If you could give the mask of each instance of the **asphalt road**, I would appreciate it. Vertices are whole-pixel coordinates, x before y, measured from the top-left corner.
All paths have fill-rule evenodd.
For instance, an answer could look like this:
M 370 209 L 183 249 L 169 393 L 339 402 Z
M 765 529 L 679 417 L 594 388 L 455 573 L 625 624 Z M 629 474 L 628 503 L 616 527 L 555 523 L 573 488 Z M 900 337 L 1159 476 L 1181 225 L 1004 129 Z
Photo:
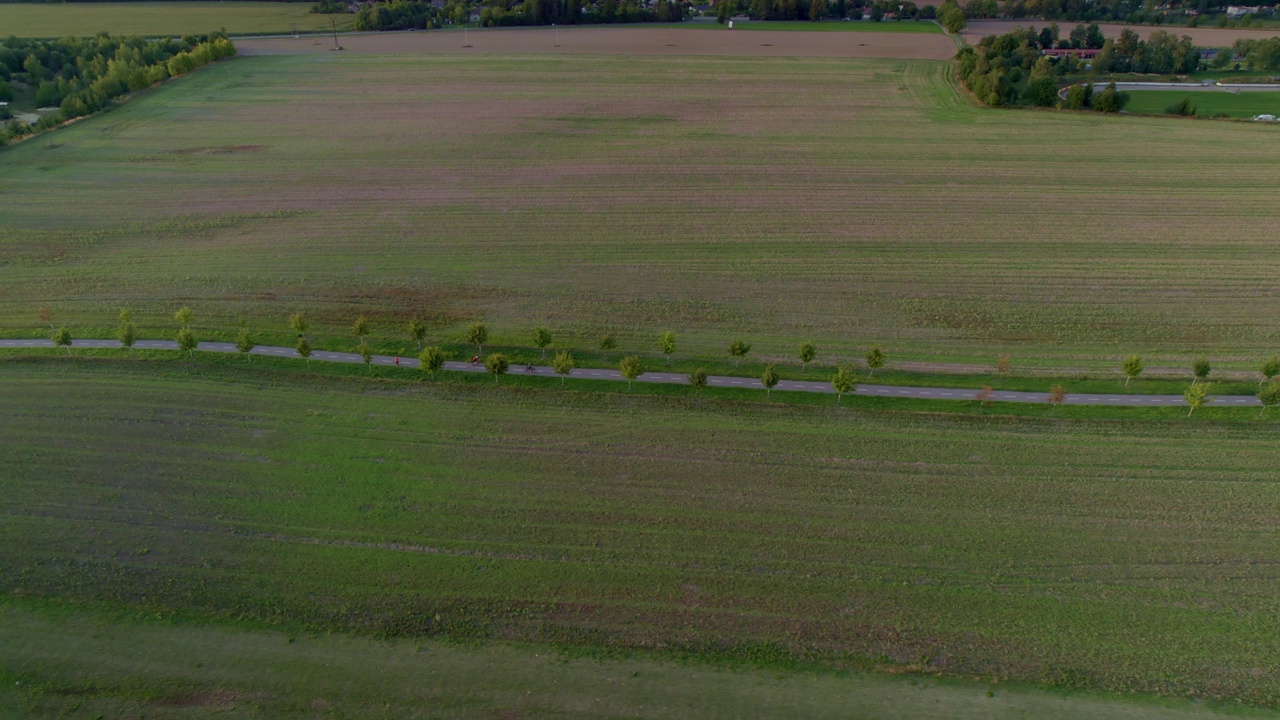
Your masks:
M 950 400 L 974 400 L 981 390 L 879 385 L 859 383 L 854 394 L 866 396 L 899 397 Z M 1139 406 L 1185 405 L 1182 395 L 1099 394 L 1068 393 L 1063 404 L 1084 405 Z M 773 390 L 835 394 L 830 384 L 823 381 L 804 381 L 782 380 Z M 1007 402 L 1042 403 L 1047 401 L 1048 393 L 1036 392 L 996 391 L 991 394 L 994 401 Z M 765 389 L 758 379 L 727 376 L 709 376 L 708 386 Z M 584 368 L 572 370 L 571 378 L 623 381 L 620 371 L 609 369 Z M 687 374 L 648 372 L 641 375 L 635 382 L 671 384 L 688 384 Z M 313 351 L 311 360 L 324 362 L 363 363 L 362 357 L 354 353 Z M 1217 406 L 1260 406 L 1260 402 L 1255 396 L 1213 396 L 1208 403 Z M 54 348 L 53 341 L 37 339 L 0 339 L 0 348 Z M 258 345 L 250 354 L 300 359 L 295 349 Z M 534 366 L 532 372 L 514 364 L 508 374 L 559 377 L 550 366 Z M 120 343 L 113 340 L 73 340 L 72 348 L 121 348 Z M 133 346 L 138 349 L 178 350 L 176 341 L 140 340 Z M 200 342 L 197 349 L 204 352 L 238 353 L 234 343 Z M 484 373 L 484 365 L 466 362 L 445 362 L 445 370 Z M 388 356 L 374 356 L 371 363 L 382 366 L 395 366 L 395 358 Z M 401 357 L 399 366 L 416 368 L 419 364 L 416 358 Z

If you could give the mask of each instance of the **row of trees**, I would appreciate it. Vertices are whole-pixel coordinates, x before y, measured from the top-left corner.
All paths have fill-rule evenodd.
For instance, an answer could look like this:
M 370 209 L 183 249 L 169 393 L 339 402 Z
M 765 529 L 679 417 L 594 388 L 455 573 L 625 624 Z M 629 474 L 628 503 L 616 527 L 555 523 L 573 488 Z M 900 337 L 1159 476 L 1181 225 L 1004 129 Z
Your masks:
M 1225 12 L 1228 3 L 1209 2 L 1211 0 L 1163 0 L 1159 4 L 1137 0 L 968 0 L 963 7 L 970 17 L 990 18 L 997 17 L 1014 19 L 1033 18 L 1087 22 L 1120 22 L 1130 24 L 1184 24 L 1190 26 L 1204 25 L 1206 20 L 1216 16 L 1218 26 L 1235 25 L 1237 21 L 1227 19 Z M 1275 8 L 1275 2 L 1256 3 L 1266 8 Z M 1242 25 L 1248 26 L 1251 18 L 1247 16 L 1238 21 Z
M 438 346 L 423 347 L 428 328 L 421 320 L 413 319 L 407 325 L 408 335 L 419 347 L 418 362 L 422 372 L 433 376 L 445 367 L 446 353 Z M 1183 394 L 1191 415 L 1208 401 L 1213 386 L 1207 380 L 1213 368 L 1207 358 L 1198 358 L 1192 365 L 1193 381 Z M 1280 402 L 1280 355 L 1267 360 L 1260 369 L 1262 386 L 1257 395 L 1265 411 Z M 191 357 L 198 345 L 192 326 L 195 313 L 185 305 L 173 314 L 177 329 L 175 337 L 179 349 Z M 829 380 L 839 403 L 843 395 L 856 389 L 858 378 L 852 368 L 841 365 Z M 352 324 L 352 332 L 358 340 L 357 352 L 372 373 L 373 352 L 368 344 L 369 322 L 361 316 Z M 306 336 L 310 324 L 302 313 L 296 313 L 288 319 L 297 336 L 296 351 L 309 364 L 312 351 Z M 138 338 L 130 310 L 121 308 L 118 319 L 117 338 L 125 349 L 132 349 Z M 38 316 L 50 325 L 52 342 L 70 353 L 73 340 L 69 327 L 54 327 L 52 311 L 42 307 Z M 645 372 L 639 356 L 629 355 L 618 361 L 618 372 L 629 386 Z M 558 350 L 552 361 L 553 370 L 564 382 L 576 368 L 576 361 L 570 350 Z M 484 358 L 484 368 L 497 380 L 511 369 L 510 359 L 504 353 L 492 353 Z M 1146 369 L 1141 357 L 1135 353 L 1121 364 L 1127 385 Z M 235 343 L 236 349 L 249 361 L 256 343 L 243 322 Z M 768 396 L 781 380 L 776 364 L 770 362 L 758 377 Z M 481 353 L 488 338 L 488 329 L 484 323 L 474 323 L 468 329 L 468 339 Z M 699 392 L 706 387 L 710 377 L 705 368 L 698 368 L 687 375 L 687 382 Z M 533 330 L 533 343 L 545 354 L 553 339 L 549 330 L 541 326 Z M 877 345 L 869 351 L 865 361 L 872 374 L 887 362 L 883 352 Z M 659 347 L 668 360 L 675 351 L 675 334 L 669 331 L 659 335 Z M 799 346 L 797 354 L 805 368 L 816 357 L 817 347 L 807 342 Z M 747 342 L 739 340 L 730 343 L 726 350 L 738 360 L 751 350 Z M 1064 386 L 1055 383 L 1047 397 L 1048 403 L 1064 403 L 1068 395 Z M 984 386 L 974 397 L 979 403 L 988 404 L 995 399 L 991 386 Z M 601 349 L 611 349 L 617 345 L 612 336 L 606 335 L 600 338 Z M 1007 356 L 1001 356 L 999 369 L 1005 373 L 1009 365 Z
M 356 30 L 371 31 L 438 28 L 447 23 L 465 23 L 470 21 L 474 12 L 478 11 L 480 24 L 484 26 L 559 25 L 657 22 L 680 22 L 686 18 L 686 3 L 678 0 L 659 0 L 652 5 L 634 0 L 487 0 L 481 3 L 464 0 L 452 0 L 439 8 L 425 0 L 397 0 L 393 2 L 379 2 L 362 8 L 356 14 L 354 25 Z M 342 12 L 346 7 L 337 3 L 321 3 L 313 7 L 313 12 Z
M 936 8 L 929 5 L 918 6 L 915 2 L 897 2 L 893 0 L 718 0 L 715 4 L 718 22 L 725 22 L 728 18 L 738 14 L 747 14 L 754 20 L 787 21 L 818 21 L 826 19 L 860 19 L 865 15 L 873 22 L 881 22 L 890 16 L 899 21 L 931 20 L 938 16 Z
M 1134 354 L 1125 359 L 1121 366 L 1122 371 L 1126 378 L 1126 387 L 1131 380 L 1140 376 L 1145 371 L 1145 365 L 1140 355 Z M 1259 369 L 1261 377 L 1259 384 L 1271 383 L 1280 373 L 1280 356 L 1273 356 L 1265 361 Z M 1194 360 L 1191 367 L 1193 384 L 1205 382 L 1212 372 L 1212 366 L 1208 358 L 1202 357 Z
M 7 38 L 0 45 L 0 100 L 12 100 L 14 84 L 32 88 L 36 107 L 58 106 L 59 110 L 44 114 L 34 128 L 15 120 L 7 124 L 3 139 L 10 139 L 106 108 L 118 97 L 150 86 L 167 78 L 183 75 L 199 67 L 236 54 L 234 44 L 222 33 L 178 39 L 147 39 L 136 37 L 116 37 L 102 33 L 88 38 L 70 37 L 55 41 Z

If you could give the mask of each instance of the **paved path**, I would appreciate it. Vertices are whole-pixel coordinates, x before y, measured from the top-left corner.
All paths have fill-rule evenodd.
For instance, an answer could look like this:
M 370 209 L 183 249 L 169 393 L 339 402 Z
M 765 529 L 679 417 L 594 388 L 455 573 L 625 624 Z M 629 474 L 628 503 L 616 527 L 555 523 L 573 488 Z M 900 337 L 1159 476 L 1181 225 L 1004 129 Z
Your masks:
M 951 400 L 974 400 L 980 390 L 965 389 L 879 385 L 859 383 L 854 394 L 866 396 L 899 397 Z M 1102 394 L 1068 393 L 1064 404 L 1085 405 L 1141 406 L 1186 405 L 1181 395 Z M 836 394 L 830 384 L 824 381 L 781 380 L 774 390 Z M 1047 401 L 1048 392 L 994 391 L 992 400 L 1006 402 L 1042 403 Z M 727 376 L 709 376 L 708 386 L 765 389 L 758 379 Z M 620 372 L 612 369 L 582 368 L 571 371 L 571 378 L 623 381 Z M 641 375 L 635 382 L 669 384 L 688 384 L 687 374 L 648 372 Z M 324 362 L 363 363 L 362 357 L 354 353 L 314 351 L 310 359 Z M 53 341 L 38 339 L 0 339 L 0 348 L 54 348 Z M 1212 396 L 1211 403 L 1217 406 L 1260 406 L 1260 402 L 1255 396 Z M 295 349 L 258 345 L 250 354 L 300 359 Z M 177 342 L 162 340 L 139 340 L 133 346 L 138 349 L 178 350 Z M 113 340 L 73 340 L 72 348 L 121 348 L 120 343 Z M 238 353 L 234 343 L 200 342 L 197 349 L 204 352 Z M 551 367 L 535 366 L 531 372 L 514 364 L 508 374 L 559 377 Z M 472 365 L 468 362 L 446 362 L 444 368 L 451 371 L 485 373 L 483 364 Z M 393 367 L 395 359 L 389 356 L 374 356 L 372 364 Z M 399 361 L 400 366 L 414 368 L 420 366 L 416 358 L 402 357 Z

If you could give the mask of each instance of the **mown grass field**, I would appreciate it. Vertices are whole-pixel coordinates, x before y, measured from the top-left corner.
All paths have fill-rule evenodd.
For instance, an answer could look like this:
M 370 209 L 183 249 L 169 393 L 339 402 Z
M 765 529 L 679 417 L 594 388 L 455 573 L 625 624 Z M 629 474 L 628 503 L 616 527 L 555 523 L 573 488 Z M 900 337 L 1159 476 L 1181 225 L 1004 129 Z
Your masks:
M 1151 90 L 1133 90 L 1128 92 L 1130 99 L 1126 108 L 1129 112 L 1159 114 L 1187 97 L 1196 108 L 1196 114 L 1205 117 L 1224 115 L 1235 118 L 1248 118 L 1262 114 L 1280 115 L 1280 92 L 1190 92 Z
M 325 31 L 332 29 L 331 19 L 337 22 L 337 30 L 350 30 L 354 21 L 354 15 L 325 15 L 308 13 L 312 4 L 296 2 L 146 2 L 72 3 L 0 3 L 0 33 L 4 36 L 55 38 L 71 35 L 90 36 L 104 31 L 114 35 L 178 35 L 204 33 L 222 29 L 232 34 L 240 33 L 249 34 Z
M 1277 704 L 1276 469 L 1280 454 L 1269 426 L 1227 422 L 1128 422 L 986 417 L 560 392 L 501 386 L 310 378 L 302 384 L 269 368 L 32 359 L 0 363 L 0 475 L 6 489 L 6 521 L 0 525 L 0 595 L 23 604 L 65 602 L 184 623 L 211 620 L 305 632 L 552 643 L 594 656 L 637 650 L 731 665 L 909 671 L 1048 684 L 1063 687 Z M 31 662 L 31 651 L 0 645 Z
M 589 347 L 603 331 L 620 335 L 623 349 L 649 347 L 663 329 L 679 332 L 684 355 L 718 356 L 735 336 L 753 341 L 755 358 L 789 357 L 800 340 L 816 340 L 834 361 L 861 356 L 875 342 L 898 360 L 992 361 L 1007 352 L 1018 366 L 1113 366 L 1134 351 L 1176 366 L 1200 352 L 1247 370 L 1280 347 L 1280 315 L 1272 288 L 1280 251 L 1273 241 L 1280 214 L 1269 190 L 1280 183 L 1280 149 L 1273 126 L 996 111 L 969 106 L 951 88 L 942 62 L 767 58 L 337 56 L 330 54 L 236 59 L 143 95 L 118 110 L 0 153 L 0 333 L 40 333 L 36 308 L 49 304 L 81 336 L 111 333 L 119 306 L 133 307 L 144 335 L 169 334 L 172 309 L 189 303 L 206 329 L 233 333 L 237 317 L 286 333 L 286 316 L 303 309 L 317 321 L 316 336 L 344 336 L 353 317 L 364 312 L 387 334 L 413 314 L 428 317 L 446 338 L 461 339 L 466 322 L 484 318 L 501 344 L 545 323 L 568 345 Z

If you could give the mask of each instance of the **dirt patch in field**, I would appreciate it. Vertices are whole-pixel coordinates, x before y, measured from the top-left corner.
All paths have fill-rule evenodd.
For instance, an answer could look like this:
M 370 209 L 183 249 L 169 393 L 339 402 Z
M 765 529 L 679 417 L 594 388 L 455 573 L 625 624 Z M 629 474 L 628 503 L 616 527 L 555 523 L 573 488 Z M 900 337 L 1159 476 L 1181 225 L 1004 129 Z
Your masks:
M 1280 28 L 1252 29 L 1193 28 L 1185 27 L 1112 24 L 1098 24 L 1107 38 L 1116 38 L 1124 28 L 1131 28 L 1146 40 L 1154 32 L 1163 30 L 1176 36 L 1189 35 L 1195 45 L 1205 47 L 1226 47 L 1241 39 L 1261 39 L 1280 35 Z M 983 36 L 1004 34 L 1016 28 L 1034 26 L 1039 29 L 1049 26 L 1050 21 L 1031 19 L 1015 20 L 983 20 L 971 22 L 962 33 L 963 40 L 971 44 L 977 44 Z M 1068 21 L 1058 21 L 1063 37 L 1078 23 Z
M 806 32 L 746 32 L 665 28 L 591 28 L 547 28 L 487 29 L 467 32 L 447 31 L 408 33 L 349 35 L 338 38 L 346 53 L 470 53 L 475 54 L 510 53 L 619 55 L 833 57 L 928 59 L 949 59 L 955 50 L 953 42 L 944 35 L 916 33 Z M 332 39 L 321 40 L 314 37 L 236 40 L 238 55 L 260 55 L 334 52 Z

